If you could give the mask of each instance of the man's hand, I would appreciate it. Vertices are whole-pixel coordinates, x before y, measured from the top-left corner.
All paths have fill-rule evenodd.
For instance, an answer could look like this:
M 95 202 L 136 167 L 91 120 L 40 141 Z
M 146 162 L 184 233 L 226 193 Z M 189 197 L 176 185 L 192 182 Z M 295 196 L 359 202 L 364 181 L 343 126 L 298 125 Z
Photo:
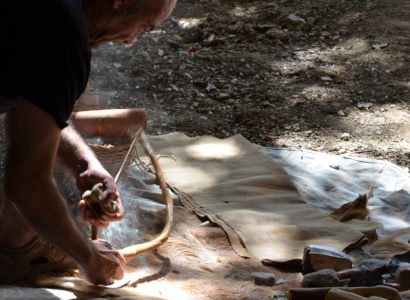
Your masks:
M 125 266 L 126 262 L 125 258 L 115 248 L 105 241 L 95 240 L 93 242 L 94 248 L 94 252 L 90 261 L 84 266 L 79 266 L 80 273 L 84 276 L 85 279 L 91 283 L 96 284 L 101 284 L 105 285 L 109 283 L 112 279 L 121 280 L 124 275 L 124 271 L 123 267 Z
M 57 156 L 60 163 L 73 175 L 76 180 L 78 190 L 81 196 L 87 190 L 91 190 L 94 185 L 98 183 L 103 183 L 104 187 L 104 191 L 102 197 L 103 205 L 109 205 L 111 201 L 116 201 L 120 209 L 118 213 L 114 216 L 105 216 L 107 223 L 101 223 L 98 219 L 91 217 L 91 212 L 87 207 L 84 200 L 79 202 L 79 211 L 84 220 L 88 224 L 100 228 L 106 228 L 111 221 L 118 221 L 122 220 L 123 210 L 114 178 L 105 170 L 93 152 L 81 136 L 70 125 L 62 131 Z
M 102 205 L 109 206 L 111 201 L 117 202 L 119 209 L 118 213 L 114 216 L 110 216 L 105 214 L 101 216 L 107 223 L 102 222 L 96 218 L 92 217 L 92 213 L 86 204 L 84 200 L 81 200 L 79 204 L 79 211 L 85 222 L 90 225 L 100 228 L 106 228 L 111 221 L 118 221 L 122 220 L 123 214 L 123 210 L 118 192 L 116 186 L 114 179 L 98 162 L 96 168 L 91 167 L 84 172 L 80 174 L 77 180 L 77 188 L 81 195 L 87 190 L 91 189 L 94 185 L 101 182 L 104 186 L 104 191 L 102 195 Z

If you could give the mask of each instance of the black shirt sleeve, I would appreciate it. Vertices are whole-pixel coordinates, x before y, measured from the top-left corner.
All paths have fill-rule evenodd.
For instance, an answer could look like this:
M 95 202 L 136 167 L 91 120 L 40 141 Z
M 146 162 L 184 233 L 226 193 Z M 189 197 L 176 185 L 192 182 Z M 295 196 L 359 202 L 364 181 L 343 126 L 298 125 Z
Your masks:
M 52 115 L 60 129 L 64 128 L 76 101 L 84 91 L 89 77 L 90 69 L 91 53 L 80 0 L 45 0 L 39 1 L 22 0 L 18 1 L 7 1 L 0 3 L 0 38 L 2 42 L 0 46 L 0 95 L 14 98 L 20 96 Z

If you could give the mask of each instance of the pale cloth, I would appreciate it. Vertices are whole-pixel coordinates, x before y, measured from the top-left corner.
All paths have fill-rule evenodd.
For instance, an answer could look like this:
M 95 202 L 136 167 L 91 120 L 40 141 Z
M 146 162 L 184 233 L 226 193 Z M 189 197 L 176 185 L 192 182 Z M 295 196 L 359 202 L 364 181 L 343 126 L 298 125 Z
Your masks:
M 366 239 L 364 235 L 348 225 L 333 220 L 321 213 L 303 200 L 288 174 L 283 168 L 241 136 L 237 135 L 223 140 L 208 136 L 191 138 L 179 133 L 149 137 L 155 153 L 174 155 L 178 160 L 166 159 L 160 160 L 167 182 L 178 195 L 185 206 L 190 207 L 200 216 L 206 216 L 212 221 L 219 224 L 227 233 L 235 251 L 243 257 L 252 257 L 262 260 L 266 259 L 279 262 L 294 261 L 302 258 L 305 245 L 310 244 L 329 246 L 342 250 L 348 247 L 361 245 Z

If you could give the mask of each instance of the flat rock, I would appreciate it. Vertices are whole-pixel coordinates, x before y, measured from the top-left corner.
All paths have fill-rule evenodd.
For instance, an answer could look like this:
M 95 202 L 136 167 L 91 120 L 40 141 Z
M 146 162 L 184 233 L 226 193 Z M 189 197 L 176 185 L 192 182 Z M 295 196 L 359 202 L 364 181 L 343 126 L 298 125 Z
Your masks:
M 371 271 L 377 271 L 383 273 L 386 269 L 387 264 L 388 266 L 389 261 L 375 258 L 366 258 L 356 261 L 354 264 L 354 268 L 363 270 L 363 269 Z
M 264 34 L 268 37 L 273 39 L 277 39 L 281 41 L 287 41 L 289 38 L 289 36 L 283 31 L 279 29 L 273 28 L 269 30 Z
M 337 272 L 331 269 L 324 269 L 319 271 L 307 274 L 303 278 L 301 286 L 304 287 L 336 287 L 341 285 Z
M 302 264 L 302 273 L 308 273 L 325 269 L 331 269 L 335 271 L 340 271 L 352 268 L 352 262 L 348 255 L 341 251 L 335 248 L 317 245 L 306 245 L 304 250 L 304 254 Z
M 348 285 L 350 287 L 361 287 L 365 286 L 365 287 L 381 285 L 383 284 L 383 279 L 380 273 L 375 271 L 371 271 L 365 270 L 367 271 L 359 271 L 357 272 L 352 276 Z
M 288 30 L 293 31 L 298 31 L 302 29 L 306 23 L 306 21 L 302 18 L 294 14 L 289 14 L 286 20 L 286 26 Z
M 276 283 L 276 278 L 274 274 L 272 273 L 258 272 L 254 272 L 251 274 L 253 283 L 257 285 L 266 286 L 274 286 Z
M 347 300 L 363 300 L 368 298 L 365 298 L 356 294 L 352 293 L 348 291 L 340 290 L 342 289 L 332 288 L 327 294 L 325 300 L 342 300 L 340 299 Z

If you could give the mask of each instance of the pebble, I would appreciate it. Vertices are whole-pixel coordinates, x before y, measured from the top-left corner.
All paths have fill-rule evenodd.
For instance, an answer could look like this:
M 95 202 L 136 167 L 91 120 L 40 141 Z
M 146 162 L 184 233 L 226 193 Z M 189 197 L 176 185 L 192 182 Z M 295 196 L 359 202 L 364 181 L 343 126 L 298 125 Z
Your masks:
M 350 138 L 350 134 L 348 133 L 343 133 L 340 138 L 345 141 L 348 141 Z
M 361 102 L 357 104 L 357 107 L 360 108 L 369 108 L 373 106 L 373 104 L 371 103 L 367 103 Z
M 306 21 L 308 22 L 306 23 L 314 24 L 316 21 L 317 20 L 313 17 L 308 17 Z
M 291 31 L 298 31 L 302 29 L 306 23 L 306 21 L 302 18 L 294 14 L 291 14 L 287 17 L 286 22 L 286 28 Z
M 337 272 L 331 269 L 324 269 L 319 271 L 311 273 L 305 275 L 302 281 L 302 287 L 336 287 L 341 285 Z
M 220 100 L 225 100 L 229 99 L 229 97 L 230 95 L 226 93 L 219 93 L 221 94 L 217 95 L 217 99 Z
M 346 153 L 348 151 L 345 149 L 340 149 L 338 152 L 339 155 L 342 154 Z
M 275 274 L 271 273 L 261 272 L 254 272 L 251 274 L 253 283 L 257 285 L 266 286 L 274 286 L 276 282 L 276 279 Z
M 398 269 L 396 273 L 395 278 L 396 283 L 401 284 L 399 285 L 406 288 L 410 288 L 410 263 L 403 263 Z
M 172 40 L 167 40 L 167 44 L 172 48 L 175 49 L 182 48 L 182 46 L 179 42 Z
M 330 38 L 331 36 L 332 35 L 328 32 L 326 31 L 322 31 L 324 32 L 321 32 L 320 36 L 321 34 L 321 38 L 322 37 L 326 39 L 326 38 Z
M 279 29 L 274 28 L 269 30 L 264 34 L 269 38 L 273 39 L 277 39 L 281 41 L 287 41 L 289 38 L 289 36 L 283 31 Z
M 323 77 L 321 77 L 321 80 L 327 82 L 331 82 L 332 80 L 332 78 L 327 76 Z
M 356 261 L 354 264 L 354 268 L 365 270 L 383 272 L 385 271 L 387 264 L 388 266 L 389 261 L 375 258 L 367 258 Z
M 383 283 L 383 279 L 380 273 L 375 271 L 371 271 L 365 270 L 367 271 L 359 271 L 352 276 L 348 285 L 350 287 L 373 286 L 382 285 Z

